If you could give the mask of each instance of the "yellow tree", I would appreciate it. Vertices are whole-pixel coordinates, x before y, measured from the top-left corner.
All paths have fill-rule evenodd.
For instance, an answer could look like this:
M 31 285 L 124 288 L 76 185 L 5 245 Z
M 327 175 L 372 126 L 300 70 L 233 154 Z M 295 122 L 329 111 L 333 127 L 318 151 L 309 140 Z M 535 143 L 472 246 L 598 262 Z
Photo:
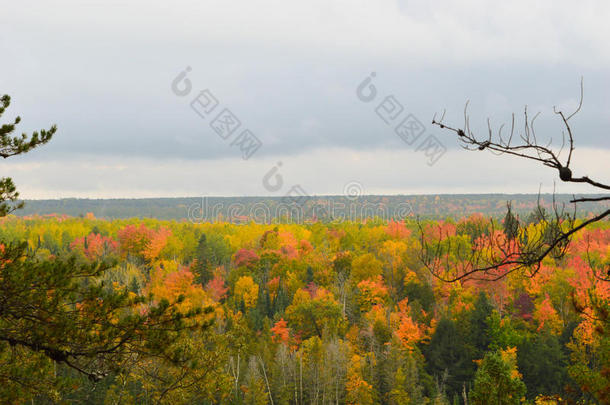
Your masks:
M 259 291 L 259 287 L 250 276 L 241 276 L 238 280 L 235 286 L 235 290 L 234 292 L 236 296 L 243 300 L 246 308 L 252 308 L 256 305 Z
M 321 338 L 325 330 L 331 335 L 337 334 L 343 327 L 344 321 L 340 304 L 337 302 L 332 293 L 322 288 L 317 288 L 313 291 L 309 291 L 305 289 L 300 289 L 295 293 L 292 304 L 286 308 L 286 317 L 293 330 L 297 330 L 300 338 L 305 339 L 316 335 Z
M 351 276 L 354 283 L 356 284 L 361 281 L 366 279 L 375 278 L 380 275 L 382 275 L 383 267 L 383 263 L 379 260 L 371 253 L 366 253 L 354 259 L 352 263 Z
M 347 373 L 346 392 L 346 403 L 350 405 L 370 405 L 374 404 L 373 386 L 363 379 L 362 369 L 364 360 L 357 354 L 353 354 L 350 361 Z

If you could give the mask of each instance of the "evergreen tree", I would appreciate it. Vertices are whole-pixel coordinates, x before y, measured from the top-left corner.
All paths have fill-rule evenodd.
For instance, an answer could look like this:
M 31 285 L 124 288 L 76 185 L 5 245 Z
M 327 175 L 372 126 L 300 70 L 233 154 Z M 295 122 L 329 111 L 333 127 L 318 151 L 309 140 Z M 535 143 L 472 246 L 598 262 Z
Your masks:
M 513 240 L 517 238 L 519 233 L 519 222 L 517 218 L 513 215 L 512 210 L 512 206 L 509 201 L 507 204 L 507 212 L 505 216 L 503 225 L 504 233 L 509 240 Z
M 176 308 L 181 302 L 153 301 L 152 296 L 139 296 L 126 289 L 118 289 L 104 284 L 103 275 L 114 263 L 85 263 L 76 254 L 48 259 L 29 250 L 27 242 L 3 241 L 0 245 L 0 357 L 2 390 L 21 392 L 20 399 L 27 399 L 28 395 L 40 395 L 42 391 L 55 394 L 61 385 L 56 373 L 45 372 L 58 365 L 72 369 L 95 381 L 121 369 L 126 361 L 136 356 L 153 356 L 173 363 L 186 361 L 179 352 L 170 351 L 171 343 L 188 331 L 207 328 L 208 322 L 194 321 L 203 313 L 212 310 L 199 308 L 183 313 Z M 17 117 L 14 122 L 0 126 L 0 156 L 5 158 L 25 153 L 49 141 L 56 130 L 55 126 L 30 135 L 10 136 L 21 119 Z M 0 182 L 0 218 L 20 206 L 17 202 L 18 194 L 11 178 L 2 178 Z M 0 117 L 10 103 L 10 97 L 0 97 Z
M 489 319 L 493 311 L 493 307 L 485 292 L 481 291 L 478 296 L 474 304 L 474 308 L 469 315 L 468 319 L 468 323 L 463 325 L 469 329 L 463 331 L 468 337 L 468 342 L 473 352 L 474 359 L 482 359 L 491 341 L 491 337 Z
M 523 381 L 527 387 L 528 397 L 531 399 L 540 394 L 545 395 L 552 395 L 561 394 L 567 378 L 567 361 L 558 338 L 547 331 L 540 334 L 536 335 L 531 339 L 525 339 L 518 349 L 517 356 L 519 370 L 523 376 Z
M 422 308 L 427 312 L 431 310 L 434 305 L 435 301 L 434 292 L 432 288 L 428 283 L 414 282 L 409 282 L 405 287 L 405 292 L 410 304 L 416 301 L 420 303 Z
M 461 392 L 463 384 L 470 381 L 475 372 L 473 358 L 465 340 L 459 332 L 455 322 L 445 318 L 440 320 L 428 346 L 424 350 L 425 356 L 427 363 L 427 369 L 430 374 L 439 380 L 445 379 L 445 386 L 447 393 L 451 396 L 455 393 Z
M 306 272 L 306 284 L 309 284 L 314 282 L 314 277 L 313 268 L 310 266 L 308 266 Z
M 520 404 L 526 390 L 525 384 L 520 379 L 516 370 L 516 366 L 505 360 L 500 352 L 491 352 L 486 355 L 476 373 L 474 383 L 474 387 L 470 397 L 473 405 L 515 405 Z
M 227 243 L 221 235 L 217 234 L 205 235 L 207 234 L 201 234 L 197 246 L 195 254 L 196 263 L 193 268 L 194 272 L 198 275 L 197 280 L 200 284 L 205 284 L 213 278 L 213 272 L 216 267 L 224 265 L 229 262 L 231 255 L 231 250 Z
M 24 133 L 20 136 L 14 136 L 10 135 L 15 131 L 16 126 L 20 123 L 21 119 L 18 115 L 13 122 L 0 126 L 0 157 L 5 158 L 25 153 L 50 141 L 56 131 L 56 126 L 54 125 L 48 130 L 43 129 L 38 132 L 33 132 L 31 137 Z M 17 209 L 23 207 L 23 203 L 15 203 L 18 199 L 19 195 L 11 178 L 5 177 L 0 179 L 0 218 Z M 3 95 L 0 99 L 0 118 L 10 105 L 11 98 L 7 95 Z

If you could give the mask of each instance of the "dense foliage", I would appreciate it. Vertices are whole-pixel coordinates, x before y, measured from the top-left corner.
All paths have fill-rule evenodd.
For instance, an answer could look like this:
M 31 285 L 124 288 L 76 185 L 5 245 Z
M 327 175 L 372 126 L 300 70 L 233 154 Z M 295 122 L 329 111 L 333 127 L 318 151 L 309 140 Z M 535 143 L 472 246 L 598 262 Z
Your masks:
M 184 271 L 165 280 L 162 273 L 157 283 L 149 283 L 147 290 L 139 290 L 137 284 L 125 285 L 109 276 L 108 270 L 126 255 L 115 257 L 112 253 L 132 255 L 145 263 L 153 261 L 164 246 L 169 230 L 154 231 L 142 226 L 122 229 L 118 243 L 107 237 L 96 234 L 74 239 L 70 245 L 39 255 L 40 239 L 36 248 L 22 238 L 5 237 L 0 239 L 0 382 L 0 400 L 4 403 L 20 403 L 28 400 L 53 403 L 71 401 L 70 393 L 79 387 L 73 376 L 90 380 L 94 391 L 101 380 L 109 381 L 109 376 L 119 378 L 127 369 L 134 378 L 139 375 L 149 383 L 137 386 L 147 391 L 147 397 L 160 402 L 169 398 L 171 390 L 186 382 L 192 387 L 198 387 L 212 375 L 216 356 L 212 351 L 214 339 L 209 333 L 213 318 L 213 302 L 206 300 L 201 287 L 193 286 L 192 274 Z M 50 141 L 56 131 L 55 126 L 28 134 L 13 135 L 21 119 L 18 115 L 13 121 L 0 126 L 0 156 L 6 158 L 26 153 Z M 3 177 L 0 181 L 0 217 L 4 222 L 7 214 L 23 206 L 11 177 Z M 113 398 L 103 389 L 88 395 L 87 402 Z M 10 97 L 6 95 L 0 97 L 0 118 L 10 105 Z M 198 396 L 210 399 L 213 394 L 201 388 Z M 167 373 L 175 371 L 180 379 L 168 378 Z M 123 402 L 123 391 L 116 398 L 116 402 Z M 64 238 L 55 237 L 56 246 Z M 197 372 L 205 364 L 203 376 Z M 201 351 L 205 343 L 208 351 Z
M 1 314 L 0 334 L 31 343 L 26 345 L 4 339 L 0 346 L 0 396 L 12 402 L 166 403 L 297 404 L 311 403 L 384 404 L 524 403 L 606 403 L 610 402 L 610 335 L 609 313 L 610 283 L 595 278 L 592 268 L 610 267 L 610 223 L 594 224 L 575 237 L 566 256 L 557 261 L 548 257 L 533 279 L 514 272 L 495 282 L 471 280 L 442 283 L 423 268 L 419 258 L 422 225 L 424 237 L 469 250 L 485 237 L 481 225 L 492 220 L 482 216 L 418 224 L 413 221 L 317 222 L 302 224 L 271 224 L 191 223 L 150 219 L 98 220 L 91 213 L 82 218 L 62 216 L 1 218 L 0 236 L 3 246 L 0 280 L 4 289 L 27 284 L 31 288 L 2 294 L 13 309 L 20 303 L 37 302 L 39 312 L 26 308 L 11 317 Z M 121 342 L 121 336 L 140 337 L 128 340 L 124 349 L 99 357 L 111 342 Z M 169 323 L 173 328 L 151 327 L 150 318 Z M 540 225 L 531 220 L 527 232 L 541 232 Z M 503 229 L 510 235 L 510 223 Z

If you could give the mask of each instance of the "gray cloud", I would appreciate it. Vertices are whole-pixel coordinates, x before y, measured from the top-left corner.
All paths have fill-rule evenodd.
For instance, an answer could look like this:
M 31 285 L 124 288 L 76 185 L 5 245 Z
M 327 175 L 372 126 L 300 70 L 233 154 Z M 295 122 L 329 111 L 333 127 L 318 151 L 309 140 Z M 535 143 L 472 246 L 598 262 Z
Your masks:
M 293 186 L 300 186 L 308 195 L 342 194 L 346 184 L 357 182 L 366 194 L 509 193 L 537 193 L 540 186 L 543 193 L 552 193 L 555 187 L 558 193 L 587 193 L 592 191 L 590 186 L 558 182 L 557 172 L 532 162 L 515 165 L 511 157 L 497 157 L 488 152 L 470 153 L 450 149 L 432 168 L 428 164 L 424 152 L 380 149 L 361 151 L 344 148 L 323 148 L 292 156 L 288 159 L 284 156 L 267 156 L 245 162 L 238 158 L 207 160 L 169 159 L 163 162 L 150 158 L 90 157 L 76 157 L 67 162 L 60 160 L 33 163 L 19 160 L 0 162 L 0 171 L 11 173 L 25 198 L 94 197 L 104 198 L 119 197 L 157 197 L 266 195 L 280 197 L 286 195 Z M 580 148 L 574 156 L 574 164 L 579 174 L 585 174 L 597 179 L 603 179 L 610 170 L 610 160 L 604 158 L 610 151 L 587 148 Z M 263 185 L 263 177 L 282 161 L 277 173 L 281 178 L 281 184 L 273 177 L 273 184 L 280 184 L 277 189 L 270 190 Z
M 22 158 L 18 162 L 40 162 L 91 156 L 161 162 L 234 159 L 239 153 L 220 138 L 188 106 L 196 91 L 207 88 L 264 142 L 254 159 L 295 158 L 321 149 L 338 148 L 357 151 L 382 150 L 411 150 L 374 113 L 374 104 L 391 93 L 451 150 L 457 146 L 453 138 L 428 125 L 434 113 L 447 109 L 447 120 L 461 124 L 464 101 L 472 100 L 472 123 L 479 132 L 485 131 L 485 120 L 489 115 L 497 125 L 510 119 L 510 112 L 521 112 L 525 104 L 542 113 L 538 132 L 559 142 L 561 126 L 552 112 L 553 105 L 572 107 L 577 104 L 579 76 L 585 76 L 585 106 L 574 122 L 578 147 L 609 148 L 610 106 L 610 49 L 607 45 L 610 29 L 605 19 L 610 7 L 606 2 L 539 2 L 535 8 L 526 0 L 492 5 L 485 1 L 452 2 L 398 1 L 329 1 L 294 2 L 260 1 L 105 2 L 15 2 L 4 5 L 0 20 L 0 53 L 5 61 L 0 66 L 0 93 L 12 94 L 14 100 L 6 118 L 19 113 L 23 119 L 22 130 L 29 131 L 57 123 L 60 131 L 51 144 Z M 377 73 L 378 100 L 368 105 L 355 96 L 356 86 L 373 70 Z M 177 97 L 170 91 L 171 80 L 188 65 L 194 93 L 184 98 Z

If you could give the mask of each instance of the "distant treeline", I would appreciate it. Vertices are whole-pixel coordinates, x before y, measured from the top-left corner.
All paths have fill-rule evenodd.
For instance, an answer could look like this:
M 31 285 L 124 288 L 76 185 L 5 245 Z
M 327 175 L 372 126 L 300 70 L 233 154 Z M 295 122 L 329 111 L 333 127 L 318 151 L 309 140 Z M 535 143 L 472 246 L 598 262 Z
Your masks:
M 95 217 L 111 219 L 135 217 L 168 220 L 188 220 L 192 222 L 205 222 L 219 219 L 237 222 L 255 221 L 260 222 L 280 221 L 299 222 L 311 220 L 332 221 L 368 219 L 381 216 L 384 220 L 418 216 L 430 219 L 443 219 L 449 217 L 457 219 L 477 213 L 501 218 L 506 212 L 507 202 L 511 202 L 513 211 L 524 218 L 535 210 L 539 201 L 544 208 L 551 209 L 554 199 L 560 208 L 564 203 L 566 211 L 573 212 L 573 207 L 569 202 L 574 196 L 566 194 L 551 195 L 521 194 L 443 194 L 437 195 L 374 195 L 353 197 L 349 196 L 240 197 L 145 198 L 139 199 L 86 199 L 26 200 L 25 208 L 14 213 L 21 216 L 60 214 L 76 217 L 92 213 Z M 599 203 L 579 203 L 577 215 L 582 216 L 610 207 L 610 201 Z

